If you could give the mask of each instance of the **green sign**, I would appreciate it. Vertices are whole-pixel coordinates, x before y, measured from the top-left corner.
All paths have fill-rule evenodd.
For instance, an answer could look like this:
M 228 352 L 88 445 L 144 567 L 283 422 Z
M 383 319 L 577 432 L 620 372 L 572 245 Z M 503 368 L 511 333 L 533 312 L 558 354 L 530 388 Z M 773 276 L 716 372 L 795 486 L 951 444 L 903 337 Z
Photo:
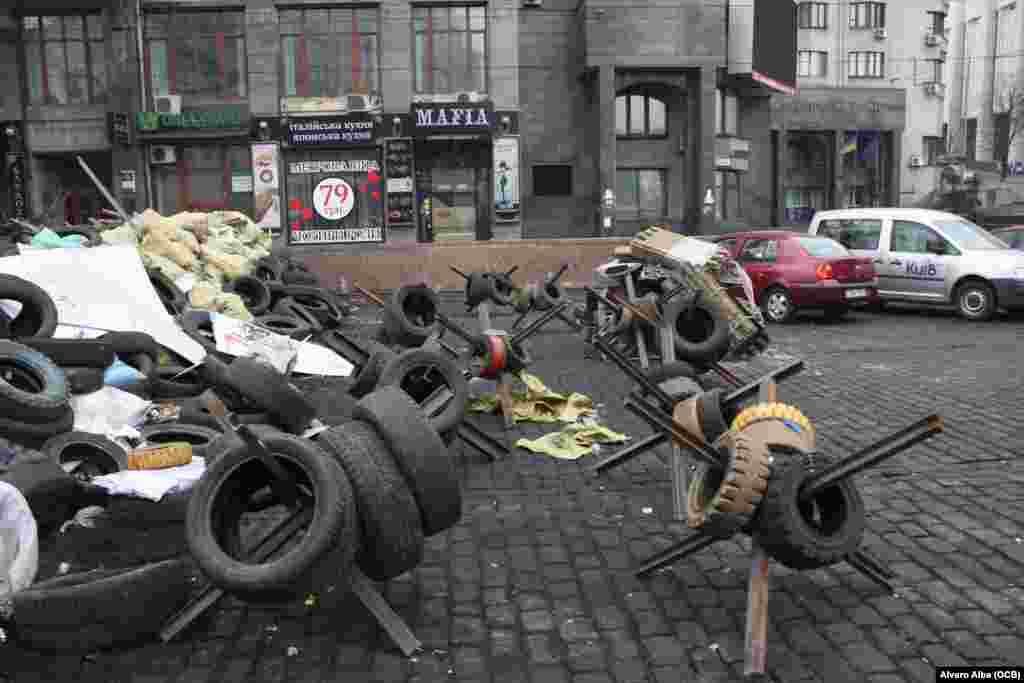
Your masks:
M 245 127 L 246 106 L 242 105 L 229 105 L 217 109 L 189 111 L 174 114 L 154 112 L 137 112 L 136 117 L 137 129 L 142 132 L 155 132 L 169 130 L 191 130 L 214 129 L 241 128 Z

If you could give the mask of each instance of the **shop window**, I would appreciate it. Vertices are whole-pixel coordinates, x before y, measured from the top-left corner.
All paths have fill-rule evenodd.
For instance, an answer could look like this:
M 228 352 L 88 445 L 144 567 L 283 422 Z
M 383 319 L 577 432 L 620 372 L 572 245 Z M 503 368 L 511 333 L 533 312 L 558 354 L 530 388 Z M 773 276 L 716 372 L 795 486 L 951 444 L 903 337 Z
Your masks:
M 339 150 L 290 150 L 286 157 L 286 197 L 287 217 L 292 243 L 348 243 L 381 241 L 384 211 L 383 193 L 376 172 L 380 168 L 377 150 L 372 148 Z
M 667 136 L 667 108 L 665 102 L 661 99 L 647 94 L 621 94 L 616 97 L 616 133 L 618 137 L 645 138 L 658 138 Z
M 945 25 L 946 15 L 944 12 L 936 11 L 928 11 L 927 13 L 929 18 L 928 25 L 929 32 L 934 35 L 941 36 L 945 36 Z
M 209 144 L 177 146 L 176 151 L 176 163 L 152 165 L 151 169 L 157 197 L 158 212 L 170 214 L 183 211 L 237 210 L 252 216 L 252 184 L 251 153 L 248 146 L 226 146 Z
M 922 145 L 924 161 L 928 165 L 935 165 L 940 157 L 945 154 L 945 141 L 943 137 L 931 136 L 926 136 L 922 138 Z
M 724 89 L 720 88 L 716 90 L 716 135 L 738 135 L 738 99 L 736 94 Z
M 22 20 L 29 98 L 32 104 L 69 105 L 99 104 L 107 101 L 108 80 L 106 75 L 105 26 L 101 12 L 72 14 L 63 16 L 25 16 Z
M 879 79 L 885 77 L 885 53 L 874 51 L 854 51 L 849 53 L 848 68 L 848 78 Z
M 360 8 L 302 9 L 282 9 L 279 13 L 282 47 L 282 88 L 285 96 L 315 97 L 336 97 L 351 93 L 369 94 L 379 92 L 379 7 L 365 7 Z
M 533 191 L 535 196 L 571 196 L 573 192 L 573 168 L 569 165 L 533 165 Z
M 626 219 L 659 219 L 667 216 L 666 173 L 663 169 L 617 169 L 616 174 L 616 197 L 618 218 Z
M 798 27 L 802 29 L 827 29 L 828 25 L 827 18 L 827 3 L 821 2 L 801 2 L 797 9 Z
M 803 77 L 823 77 L 827 75 L 828 57 L 828 53 L 823 51 L 802 50 L 798 52 L 798 66 L 797 75 Z
M 487 6 L 413 6 L 414 53 L 415 57 L 414 88 L 416 93 L 455 93 L 465 91 L 487 92 L 487 56 Z
M 172 10 L 168 12 L 148 12 L 145 17 L 145 65 L 152 95 L 180 95 L 192 101 L 238 100 L 247 96 L 247 79 L 244 10 L 220 10 L 180 11 Z
M 827 219 L 819 223 L 818 234 L 832 239 L 838 242 L 848 249 L 857 250 L 875 251 L 879 248 L 882 226 L 881 220 L 873 219 L 847 219 L 843 220 Z
M 850 11 L 849 24 L 850 28 L 865 29 L 885 28 L 886 24 L 886 4 L 881 2 L 855 2 L 850 4 Z
M 740 174 L 732 171 L 718 171 L 716 175 L 716 184 L 717 216 L 720 221 L 730 221 L 734 222 L 741 218 L 740 199 Z
M 890 252 L 922 254 L 937 253 L 929 251 L 929 245 L 936 246 L 941 245 L 941 254 L 950 254 L 955 253 L 955 249 L 942 237 L 928 226 L 911 221 L 894 220 L 892 226 Z

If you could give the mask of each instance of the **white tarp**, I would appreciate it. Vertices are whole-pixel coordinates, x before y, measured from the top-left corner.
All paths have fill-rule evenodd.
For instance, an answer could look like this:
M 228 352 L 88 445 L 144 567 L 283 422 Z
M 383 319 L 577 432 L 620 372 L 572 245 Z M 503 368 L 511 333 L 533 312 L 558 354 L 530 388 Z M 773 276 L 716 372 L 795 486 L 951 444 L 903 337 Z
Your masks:
M 131 331 L 148 333 L 159 343 L 194 363 L 200 362 L 207 355 L 202 346 L 185 334 L 165 309 L 149 280 L 135 246 L 113 245 L 87 249 L 59 249 L 29 252 L 16 256 L 0 258 L 0 273 L 12 274 L 33 282 L 46 291 L 56 303 L 60 323 L 55 338 L 95 337 L 106 331 Z
M 256 357 L 268 362 L 284 374 L 291 365 L 294 372 L 322 376 L 350 376 L 354 368 L 352 364 L 326 347 L 290 339 L 256 324 L 239 320 L 220 314 L 211 314 L 218 351 L 232 355 Z

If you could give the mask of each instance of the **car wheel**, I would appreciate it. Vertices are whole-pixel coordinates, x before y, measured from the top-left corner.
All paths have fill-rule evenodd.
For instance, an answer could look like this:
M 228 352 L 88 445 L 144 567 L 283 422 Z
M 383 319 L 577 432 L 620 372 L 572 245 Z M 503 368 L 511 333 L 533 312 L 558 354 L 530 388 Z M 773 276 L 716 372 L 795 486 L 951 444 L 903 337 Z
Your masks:
M 786 290 L 780 287 L 774 287 L 766 292 L 764 298 L 762 306 L 766 317 L 773 323 L 787 323 L 793 319 L 795 312 L 795 308 L 790 295 Z
M 970 281 L 958 287 L 955 301 L 958 313 L 965 319 L 973 321 L 985 321 L 991 319 L 995 311 L 996 306 L 995 294 L 991 287 L 984 282 Z

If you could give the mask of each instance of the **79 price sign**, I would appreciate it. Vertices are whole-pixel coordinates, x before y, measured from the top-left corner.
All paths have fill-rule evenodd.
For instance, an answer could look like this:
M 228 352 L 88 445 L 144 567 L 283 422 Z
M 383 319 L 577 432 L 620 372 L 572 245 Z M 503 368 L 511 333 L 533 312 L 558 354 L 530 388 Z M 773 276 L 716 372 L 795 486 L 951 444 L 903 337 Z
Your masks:
M 343 219 L 353 210 L 355 201 L 353 189 L 345 180 L 338 178 L 326 178 L 318 183 L 314 190 L 313 202 L 314 210 L 324 219 L 334 221 Z

